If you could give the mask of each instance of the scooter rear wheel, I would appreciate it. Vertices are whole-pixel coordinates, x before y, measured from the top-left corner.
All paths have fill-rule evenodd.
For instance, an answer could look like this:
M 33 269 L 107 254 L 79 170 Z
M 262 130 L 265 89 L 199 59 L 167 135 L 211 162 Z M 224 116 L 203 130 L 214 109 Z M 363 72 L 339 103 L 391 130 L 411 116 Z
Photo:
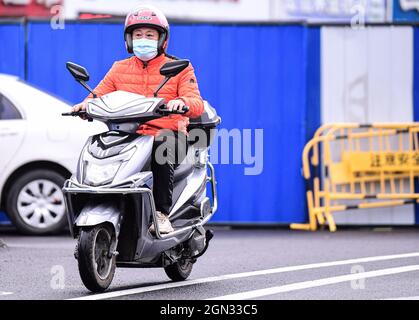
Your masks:
M 170 279 L 174 281 L 183 281 L 187 279 L 191 273 L 192 272 L 193 264 L 190 260 L 191 259 L 185 259 L 170 265 L 164 268 L 165 272 Z
M 93 292 L 103 292 L 108 288 L 112 281 L 114 276 L 116 265 L 115 257 L 113 254 L 109 259 L 109 248 L 111 247 L 112 239 L 112 231 L 108 226 L 102 225 L 91 228 L 82 230 L 80 235 L 77 249 L 78 251 L 78 261 L 79 273 L 83 283 L 86 287 L 88 289 Z

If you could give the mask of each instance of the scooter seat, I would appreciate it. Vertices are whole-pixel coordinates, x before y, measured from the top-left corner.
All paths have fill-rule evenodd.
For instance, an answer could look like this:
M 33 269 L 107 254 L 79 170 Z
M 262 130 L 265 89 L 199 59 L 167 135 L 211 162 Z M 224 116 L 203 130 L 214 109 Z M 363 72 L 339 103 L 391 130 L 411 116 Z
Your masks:
M 175 183 L 183 179 L 189 175 L 191 173 L 192 173 L 194 167 L 190 164 L 181 164 L 175 169 L 174 174 L 174 183 Z

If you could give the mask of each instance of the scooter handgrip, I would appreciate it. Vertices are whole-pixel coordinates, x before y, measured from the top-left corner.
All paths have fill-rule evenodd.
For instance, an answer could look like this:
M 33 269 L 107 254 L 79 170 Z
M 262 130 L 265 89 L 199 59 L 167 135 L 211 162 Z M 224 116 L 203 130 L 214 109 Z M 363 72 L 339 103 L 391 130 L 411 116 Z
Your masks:
M 76 116 L 85 115 L 86 113 L 86 111 L 85 110 L 81 110 L 76 112 L 70 112 L 60 114 L 63 116 Z
M 189 111 L 189 107 L 185 106 L 181 109 L 183 110 L 172 110 L 172 111 L 165 108 L 160 108 L 156 111 L 159 113 L 163 115 L 176 114 L 184 114 Z

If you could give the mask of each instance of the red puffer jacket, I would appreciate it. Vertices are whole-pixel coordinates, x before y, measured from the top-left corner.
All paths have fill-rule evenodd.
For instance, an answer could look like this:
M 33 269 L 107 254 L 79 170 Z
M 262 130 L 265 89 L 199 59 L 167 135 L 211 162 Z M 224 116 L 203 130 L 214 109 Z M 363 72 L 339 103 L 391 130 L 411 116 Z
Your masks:
M 127 59 L 115 62 L 104 78 L 94 90 L 99 97 L 114 91 L 121 90 L 143 95 L 147 97 L 152 97 L 154 92 L 160 83 L 164 78 L 160 73 L 161 66 L 165 63 L 173 60 L 165 55 L 161 55 L 145 64 L 135 56 Z M 160 129 L 168 129 L 187 133 L 186 129 L 189 123 L 189 118 L 194 118 L 200 116 L 203 112 L 204 108 L 193 67 L 190 64 L 186 69 L 176 76 L 170 79 L 166 85 L 160 91 L 158 96 L 165 99 L 167 102 L 174 99 L 182 99 L 189 108 L 189 112 L 184 115 L 171 115 L 156 119 L 139 126 L 137 133 L 145 135 L 156 135 Z

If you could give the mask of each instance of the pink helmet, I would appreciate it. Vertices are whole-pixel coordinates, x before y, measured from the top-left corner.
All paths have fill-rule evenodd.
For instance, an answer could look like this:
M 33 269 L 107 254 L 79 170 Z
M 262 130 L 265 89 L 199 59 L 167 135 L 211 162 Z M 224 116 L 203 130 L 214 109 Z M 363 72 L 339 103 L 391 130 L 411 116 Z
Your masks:
M 158 9 L 153 6 L 149 5 L 141 5 L 141 6 L 129 13 L 128 14 L 125 21 L 125 25 L 124 36 L 127 50 L 129 53 L 133 53 L 133 44 L 132 33 L 136 28 L 143 27 L 149 27 L 157 29 L 159 32 L 158 50 L 158 54 L 164 53 L 167 48 L 169 36 L 169 24 L 164 14 Z

